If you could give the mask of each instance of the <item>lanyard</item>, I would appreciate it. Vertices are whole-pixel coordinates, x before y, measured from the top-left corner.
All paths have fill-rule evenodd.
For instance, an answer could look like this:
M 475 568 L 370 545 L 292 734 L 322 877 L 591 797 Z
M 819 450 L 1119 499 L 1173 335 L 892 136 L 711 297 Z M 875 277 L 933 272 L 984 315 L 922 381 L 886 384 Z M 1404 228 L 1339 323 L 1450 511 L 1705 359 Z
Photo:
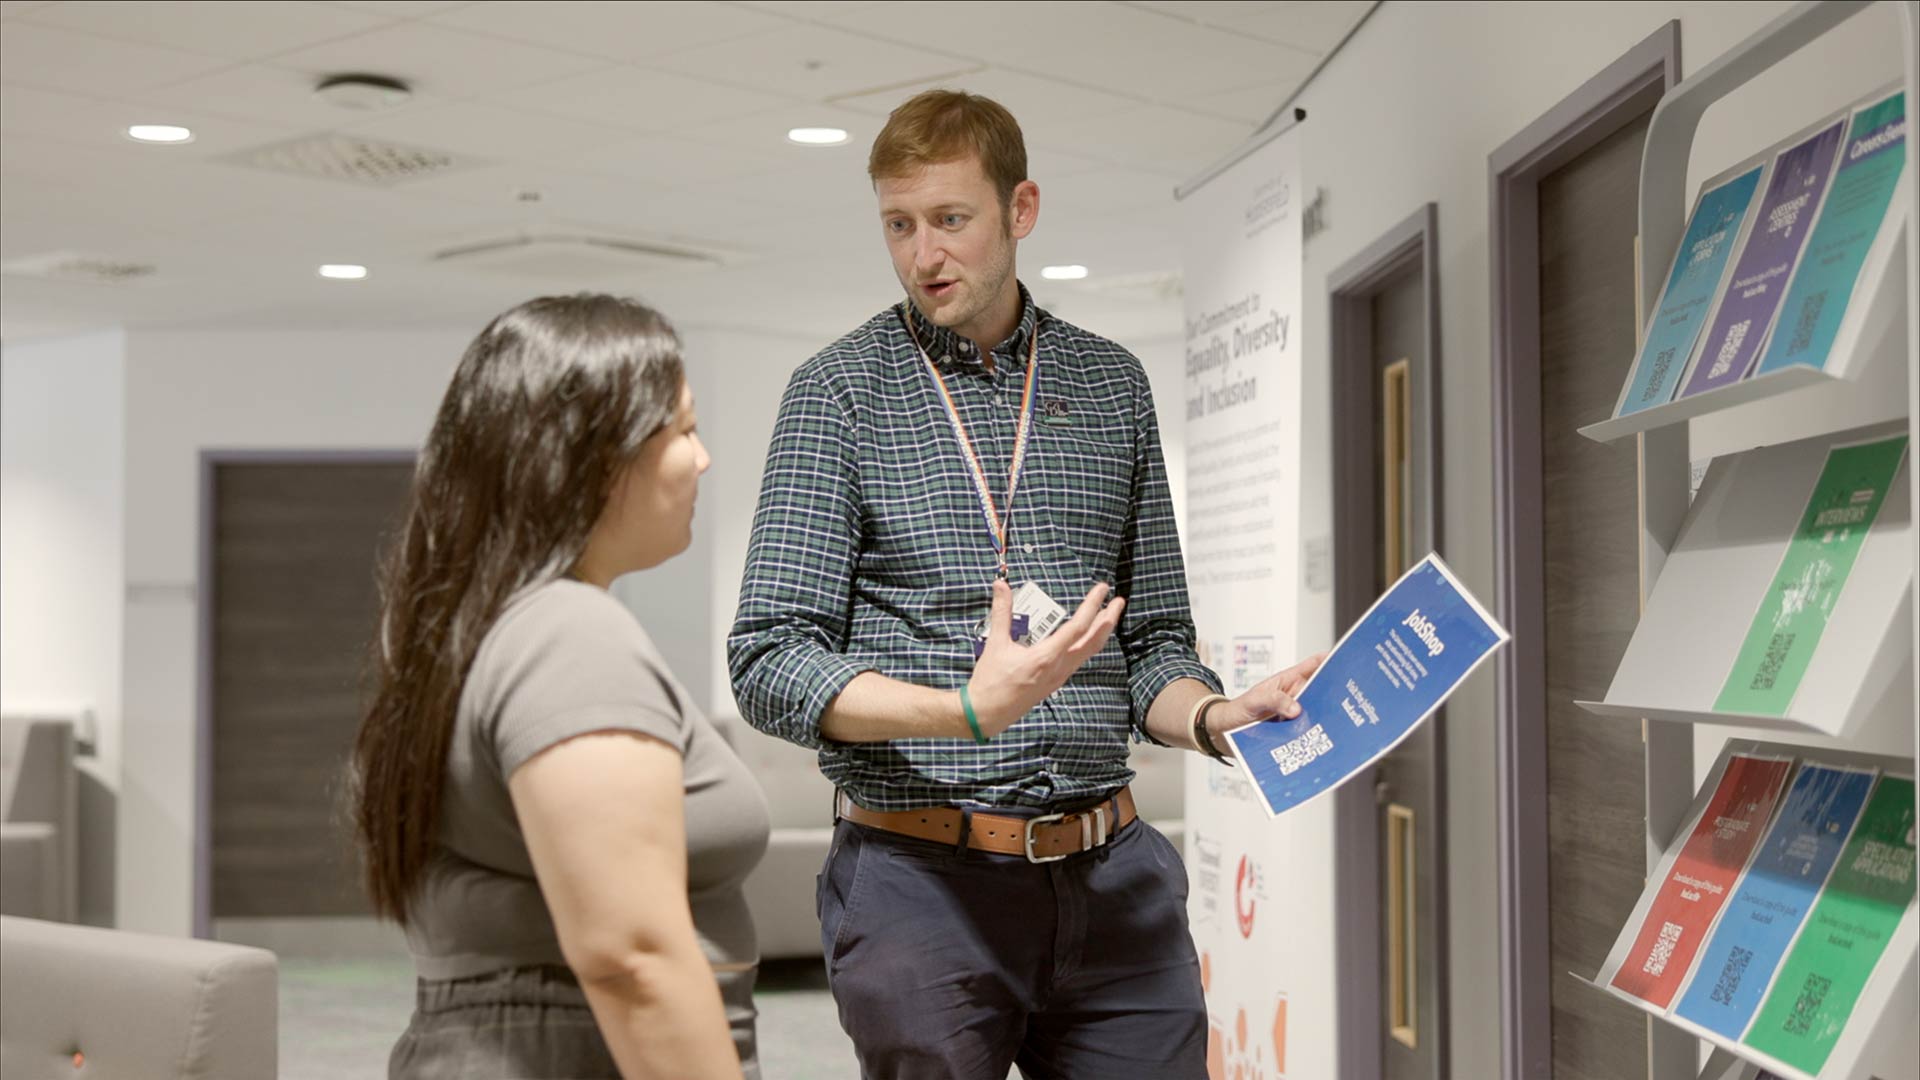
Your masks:
M 912 323 L 912 312 L 903 306 L 903 320 L 923 359 L 945 406 L 952 427 L 970 470 L 985 522 L 994 544 L 1001 578 L 1006 576 L 1008 543 L 1012 506 L 1022 472 L 1032 424 L 1034 388 L 1036 384 L 1038 321 L 1031 330 L 1026 376 L 1007 489 L 1005 514 L 997 507 L 986 474 L 946 383 L 937 366 L 921 344 Z

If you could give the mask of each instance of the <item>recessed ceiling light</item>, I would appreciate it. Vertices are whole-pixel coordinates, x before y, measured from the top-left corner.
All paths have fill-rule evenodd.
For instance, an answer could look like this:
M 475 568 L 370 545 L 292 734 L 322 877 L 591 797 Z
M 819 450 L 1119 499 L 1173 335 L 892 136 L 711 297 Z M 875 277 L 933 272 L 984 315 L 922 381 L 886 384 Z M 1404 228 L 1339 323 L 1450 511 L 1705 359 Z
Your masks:
M 128 127 L 125 132 L 129 138 L 139 142 L 162 144 L 176 144 L 190 142 L 193 138 L 193 132 L 184 126 L 147 124 L 136 124 Z
M 340 280 L 357 280 L 366 278 L 368 273 L 366 266 L 355 264 L 324 264 L 318 268 L 319 275 L 325 278 Z
M 786 135 L 789 141 L 797 144 L 811 146 L 837 146 L 849 142 L 849 134 L 845 129 L 822 127 L 798 127 L 790 130 Z
M 1085 266 L 1076 264 L 1067 265 L 1053 265 L 1042 267 L 1041 276 L 1049 280 L 1077 280 L 1087 278 L 1088 270 Z

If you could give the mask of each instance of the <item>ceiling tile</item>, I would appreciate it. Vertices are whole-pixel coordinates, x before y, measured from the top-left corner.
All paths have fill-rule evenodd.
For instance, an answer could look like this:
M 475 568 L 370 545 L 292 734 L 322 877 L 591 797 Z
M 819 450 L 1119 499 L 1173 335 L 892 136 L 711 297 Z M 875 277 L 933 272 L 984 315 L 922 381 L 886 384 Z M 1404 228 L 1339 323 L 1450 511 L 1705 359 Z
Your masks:
M 777 156 L 783 162 L 817 163 L 824 160 L 857 159 L 863 167 L 868 149 L 884 123 L 883 117 L 853 112 L 830 105 L 796 105 L 789 103 L 780 108 L 713 122 L 684 133 L 690 139 L 754 150 Z M 837 146 L 802 146 L 788 141 L 787 132 L 800 127 L 831 127 L 848 131 L 848 142 Z
M 421 198 L 454 200 L 490 208 L 533 224 L 553 218 L 619 224 L 634 217 L 633 207 L 658 195 L 660 190 L 638 179 L 559 171 L 530 164 L 490 166 L 409 184 L 404 189 L 408 195 Z M 538 194 L 538 200 L 523 199 L 525 193 Z
M 1321 56 L 1331 52 L 1347 34 L 1374 6 L 1372 0 L 1296 0 L 1292 2 L 1270 5 L 1247 5 L 1273 9 L 1259 12 L 1230 12 L 1217 21 L 1218 26 L 1284 44 Z
M 813 101 L 873 93 L 882 88 L 936 79 L 977 65 L 954 56 L 937 54 L 909 46 L 880 43 L 871 38 L 812 24 L 791 24 L 776 32 L 680 52 L 656 60 L 649 66 Z
M 92 99 L 28 87 L 8 87 L 0 96 L 0 136 L 11 137 L 29 136 L 55 139 L 70 138 L 77 133 L 93 133 L 98 129 L 114 134 L 115 113 L 109 104 Z
M 242 148 L 290 136 L 294 130 L 281 125 L 241 121 L 179 109 L 114 101 L 97 101 L 23 87 L 11 87 L 0 98 L 0 131 L 9 136 L 23 135 L 99 147 L 113 151 L 130 161 L 174 163 L 217 156 Z M 157 145 L 135 143 L 124 134 L 129 126 L 140 123 L 162 123 L 186 126 L 195 133 L 192 143 Z
M 1091 119 L 1081 125 L 1079 131 L 1062 142 L 1071 151 L 1174 176 L 1190 175 L 1231 151 L 1252 133 L 1252 124 L 1210 118 L 1189 112 L 1163 107 L 1153 107 Z
M 128 41 L 241 60 L 255 59 L 372 29 L 388 21 L 378 16 L 317 3 L 288 0 L 173 0 L 167 3 L 121 0 L 117 2 L 69 2 L 29 14 L 27 21 Z
M 1285 0 L 1133 0 L 1127 6 L 1147 9 L 1195 22 L 1219 23 L 1253 15 L 1261 15 L 1292 6 Z
M 325 130 L 360 121 L 391 116 L 441 103 L 430 95 L 416 92 L 406 104 L 376 113 L 344 109 L 315 96 L 313 90 L 318 81 L 314 75 L 289 68 L 244 64 L 142 94 L 142 99 L 160 106 L 177 107 L 213 115 L 224 115 L 277 124 L 300 130 Z
M 465 7 L 431 18 L 436 23 L 576 52 L 629 61 L 657 56 L 792 26 L 788 21 L 777 16 L 725 4 L 679 0 L 653 0 L 647 3 L 607 3 L 594 0 L 496 0 Z
M 35 86 L 95 97 L 125 95 L 181 80 L 229 65 L 227 60 L 154 46 L 117 41 L 11 19 L 4 35 L 0 35 L 0 77 L 9 85 Z
M 816 213 L 855 211 L 867 217 L 876 213 L 873 188 L 865 173 L 864 160 L 845 157 L 831 160 L 796 161 L 775 172 L 723 181 L 706 186 L 706 191 L 759 203 Z
M 1220 93 L 1189 99 L 1181 104 L 1194 111 L 1254 124 L 1261 123 L 1271 116 L 1300 84 L 1296 82 L 1265 82 Z
M 277 57 L 273 65 L 320 75 L 344 72 L 376 73 L 403 80 L 424 92 L 438 96 L 464 96 L 551 81 L 603 66 L 604 62 L 583 56 L 493 38 L 426 23 L 404 23 Z
M 397 18 L 419 18 L 470 5 L 474 0 L 327 0 L 334 6 Z
M 500 161 L 521 161 L 552 158 L 587 151 L 624 137 L 622 133 L 602 127 L 473 101 L 462 101 L 411 111 L 345 126 L 344 131 Z
M 655 186 L 707 185 L 722 180 L 771 172 L 783 166 L 783 159 L 775 154 L 717 144 L 697 142 L 674 135 L 646 135 L 608 143 L 599 147 L 552 161 L 555 168 L 642 179 Z
M 35 9 L 49 7 L 54 0 L 0 0 L 0 19 L 7 19 Z
M 1025 130 L 1051 124 L 1067 124 L 1085 117 L 1123 111 L 1146 103 L 1139 99 L 1075 85 L 1050 78 L 997 68 L 987 68 L 904 87 L 891 88 L 835 101 L 843 107 L 884 116 L 913 95 L 933 88 L 954 89 L 985 96 L 1008 108 Z
M 805 21 L 822 19 L 882 7 L 885 0 L 736 0 L 737 5 Z
M 985 0 L 967 5 L 967 19 L 955 19 L 943 4 L 903 4 L 888 8 L 885 20 L 874 20 L 862 30 L 900 43 L 939 42 L 941 49 L 990 60 L 994 65 L 1155 101 L 1171 101 L 1225 90 L 1262 78 L 1304 77 L 1315 61 L 1300 51 L 1213 28 L 1151 10 L 1111 3 L 1062 2 L 1058 0 Z M 835 25 L 849 26 L 859 14 L 833 18 Z
M 1076 221 L 1090 217 L 1107 217 L 1113 214 L 1172 202 L 1174 181 L 1159 173 L 1108 167 L 1097 172 L 1082 172 L 1040 181 L 1043 227 L 1055 221 Z
M 504 103 L 608 126 L 645 131 L 682 130 L 791 105 L 791 99 L 669 73 L 622 66 L 616 66 L 492 97 Z

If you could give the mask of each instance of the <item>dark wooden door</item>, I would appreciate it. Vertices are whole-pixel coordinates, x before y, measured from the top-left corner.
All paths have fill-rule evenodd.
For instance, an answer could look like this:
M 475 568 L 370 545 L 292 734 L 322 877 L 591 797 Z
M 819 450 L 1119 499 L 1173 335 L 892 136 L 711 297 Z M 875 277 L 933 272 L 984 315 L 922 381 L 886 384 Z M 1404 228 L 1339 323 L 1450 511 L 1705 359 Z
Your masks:
M 1445 1075 L 1445 930 L 1442 785 L 1444 717 L 1435 717 L 1378 762 L 1376 773 L 1380 967 L 1381 1059 L 1385 1080 L 1437 1080 Z M 1371 597 L 1380 595 L 1434 544 L 1423 524 L 1430 519 L 1423 502 L 1434 497 L 1417 479 L 1427 472 L 1416 430 L 1424 430 L 1433 418 L 1416 424 L 1416 410 L 1432 397 L 1416 391 L 1416 381 L 1431 370 L 1424 353 L 1428 319 L 1425 271 L 1417 266 L 1385 282 L 1371 299 L 1374 549 Z
M 371 914 L 358 883 L 343 783 L 344 772 L 364 698 L 367 651 L 376 618 L 375 562 L 401 514 L 413 471 L 411 462 L 310 461 L 217 463 L 211 489 L 212 918 L 344 916 Z
M 1621 373 L 1636 344 L 1634 236 L 1637 228 L 1637 181 L 1648 117 L 1643 116 L 1541 180 L 1539 185 L 1541 414 L 1544 529 L 1550 937 L 1554 1077 L 1558 1080 L 1626 1080 L 1647 1075 L 1646 1021 L 1639 1012 L 1575 981 L 1567 972 L 1595 973 L 1641 892 L 1645 869 L 1643 748 L 1637 726 L 1597 721 L 1572 702 L 1603 697 L 1638 619 L 1636 452 L 1632 440 L 1602 445 L 1577 434 L 1577 427 L 1609 416 L 1618 394 Z

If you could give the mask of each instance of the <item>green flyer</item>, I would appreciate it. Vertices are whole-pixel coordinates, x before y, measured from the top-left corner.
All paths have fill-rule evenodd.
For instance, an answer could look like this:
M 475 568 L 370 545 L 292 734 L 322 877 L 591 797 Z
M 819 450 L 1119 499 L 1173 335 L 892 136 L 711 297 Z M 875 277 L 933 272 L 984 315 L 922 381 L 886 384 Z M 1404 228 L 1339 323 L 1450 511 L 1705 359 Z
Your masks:
M 1859 551 L 1898 472 L 1907 445 L 1906 435 L 1880 440 L 1832 447 L 1801 519 L 1715 704 L 1715 711 L 1738 714 L 1784 716 L 1824 632 L 1833 607 L 1844 588 Z
M 1883 777 L 1874 790 L 1858 824 L 1746 1036 L 1746 1044 L 1809 1073 L 1818 1073 L 1836 1044 L 1889 939 L 1915 895 L 1915 784 L 1911 778 Z

